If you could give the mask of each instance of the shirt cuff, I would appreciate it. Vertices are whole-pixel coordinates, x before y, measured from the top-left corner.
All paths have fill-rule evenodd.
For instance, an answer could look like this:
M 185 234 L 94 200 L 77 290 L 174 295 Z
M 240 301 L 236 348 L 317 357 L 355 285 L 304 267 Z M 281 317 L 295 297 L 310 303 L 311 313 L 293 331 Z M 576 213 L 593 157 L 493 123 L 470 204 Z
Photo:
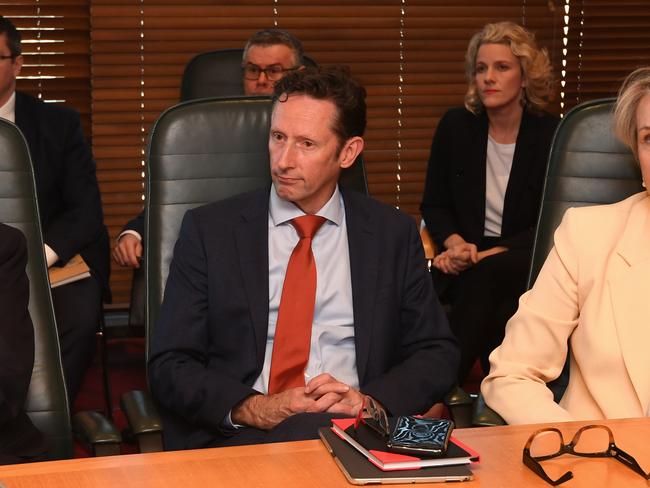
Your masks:
M 55 252 L 46 244 L 44 244 L 44 248 L 47 265 L 48 269 L 49 268 L 56 263 L 59 259 L 59 257 L 56 252 Z
M 140 241 L 142 241 L 142 237 L 141 236 L 138 232 L 134 230 L 128 229 L 129 230 L 124 230 L 124 231 L 120 233 L 117 239 L 118 242 L 124 235 L 129 234 L 133 235 L 134 236 Z
M 235 424 L 232 421 L 232 416 L 231 418 L 232 410 L 230 410 L 227 415 L 223 420 L 221 424 L 224 429 L 228 429 L 235 430 L 245 427 L 243 425 Z

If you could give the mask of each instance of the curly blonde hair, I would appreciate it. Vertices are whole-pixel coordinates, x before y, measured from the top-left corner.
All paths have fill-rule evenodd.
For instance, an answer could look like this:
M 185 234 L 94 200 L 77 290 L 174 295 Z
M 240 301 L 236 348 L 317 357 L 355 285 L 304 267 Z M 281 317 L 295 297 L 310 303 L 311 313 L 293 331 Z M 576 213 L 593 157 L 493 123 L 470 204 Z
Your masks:
M 637 162 L 639 161 L 638 154 L 638 131 L 636 115 L 637 109 L 641 101 L 646 95 L 650 94 L 650 67 L 643 67 L 637 69 L 628 75 L 624 81 L 619 91 L 614 111 L 614 127 L 615 133 L 620 140 L 630 147 Z
M 465 58 L 468 87 L 465 97 L 465 107 L 473 113 L 478 114 L 485 108 L 479 96 L 475 80 L 476 70 L 476 57 L 481 44 L 507 44 L 520 63 L 523 77 L 526 82 L 522 103 L 531 111 L 540 112 L 547 106 L 553 95 L 553 77 L 551 65 L 546 48 L 540 49 L 537 45 L 534 34 L 522 27 L 512 22 L 488 23 L 470 39 Z

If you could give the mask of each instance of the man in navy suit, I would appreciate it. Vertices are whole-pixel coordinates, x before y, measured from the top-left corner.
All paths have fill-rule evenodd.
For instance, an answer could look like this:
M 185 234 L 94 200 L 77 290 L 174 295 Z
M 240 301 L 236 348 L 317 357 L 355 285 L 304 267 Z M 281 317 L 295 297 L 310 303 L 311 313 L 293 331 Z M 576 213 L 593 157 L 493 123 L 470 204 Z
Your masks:
M 291 73 L 276 84 L 269 141 L 272 187 L 191 210 L 185 216 L 172 260 L 160 316 L 152 341 L 149 369 L 152 392 L 162 408 L 166 449 L 178 449 L 316 438 L 318 426 L 328 425 L 333 415 L 356 416 L 368 394 L 394 415 L 423 413 L 453 386 L 458 360 L 458 349 L 436 298 L 426 268 L 421 242 L 413 219 L 393 208 L 354 192 L 341 192 L 337 184 L 341 169 L 351 166 L 365 145 L 362 137 L 366 123 L 365 90 L 342 69 L 307 69 Z M 312 240 L 311 245 L 318 275 L 308 360 L 301 385 L 269 393 L 280 300 L 289 259 L 299 237 L 290 220 L 306 215 L 320 215 L 325 221 Z
M 27 249 L 25 239 L 20 231 L 4 224 L 0 224 L 0 313 L 2 317 L 0 321 L 0 464 L 10 464 L 34 460 L 45 453 L 45 446 L 43 437 L 25 412 L 24 407 L 34 364 L 34 330 L 28 310 L 29 296 L 29 283 L 25 270 L 27 259 Z
M 110 301 L 108 282 L 110 263 L 110 251 L 107 231 L 104 225 L 100 194 L 95 172 L 95 165 L 90 149 L 84 139 L 78 113 L 68 108 L 43 102 L 29 95 L 15 91 L 16 79 L 22 67 L 20 34 L 8 19 L 0 17 L 0 116 L 13 122 L 20 128 L 28 143 L 33 165 L 47 263 L 49 267 L 65 265 L 75 254 L 80 254 L 91 269 L 92 277 L 53 289 L 52 294 L 61 346 L 63 363 L 69 396 L 73 400 L 81 385 L 84 374 L 93 356 L 96 330 L 102 311 L 102 299 Z

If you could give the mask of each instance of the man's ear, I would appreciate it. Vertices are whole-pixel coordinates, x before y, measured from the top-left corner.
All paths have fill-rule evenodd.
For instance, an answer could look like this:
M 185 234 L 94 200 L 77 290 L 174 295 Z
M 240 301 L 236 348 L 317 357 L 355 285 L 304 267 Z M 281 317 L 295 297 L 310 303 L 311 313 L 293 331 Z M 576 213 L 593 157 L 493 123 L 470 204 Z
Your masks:
M 13 74 L 14 78 L 18 76 L 20 74 L 23 64 L 23 57 L 24 56 L 20 55 L 13 60 Z
M 365 144 L 363 138 L 359 136 L 354 136 L 347 140 L 344 145 L 339 154 L 338 161 L 339 159 L 339 166 L 344 169 L 349 167 L 353 164 L 357 157 L 363 150 Z

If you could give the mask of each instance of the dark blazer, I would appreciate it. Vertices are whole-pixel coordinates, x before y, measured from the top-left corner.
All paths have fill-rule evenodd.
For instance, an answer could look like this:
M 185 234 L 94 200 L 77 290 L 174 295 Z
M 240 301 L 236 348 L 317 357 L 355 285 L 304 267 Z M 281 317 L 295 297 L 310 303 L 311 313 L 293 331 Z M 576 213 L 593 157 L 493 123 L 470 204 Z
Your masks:
M 268 190 L 261 190 L 191 210 L 186 213 L 174 252 L 159 320 L 154 333 L 149 365 L 149 376 L 153 393 L 162 406 L 166 449 L 202 447 L 227 432 L 222 431 L 222 420 L 236 404 L 255 392 L 251 387 L 263 368 L 268 325 Z M 347 192 L 344 197 L 350 256 L 357 369 L 362 391 L 376 398 L 393 414 L 420 413 L 442 398 L 454 383 L 458 362 L 458 351 L 446 319 L 434 294 L 417 229 L 412 219 L 391 207 L 354 192 Z
M 460 107 L 449 110 L 440 120 L 433 138 L 421 211 L 429 232 L 440 249 L 444 249 L 443 242 L 450 234 L 459 233 L 466 241 L 478 244 L 483 237 L 485 222 L 486 166 L 488 130 L 488 118 L 484 112 L 477 116 Z M 537 115 L 524 110 L 517 139 L 513 162 L 504 202 L 500 244 L 510 248 L 531 248 L 539 211 L 549 151 L 558 119 L 550 114 Z
M 135 217 L 126 223 L 122 230 L 123 233 L 126 230 L 131 230 L 135 231 L 140 235 L 141 239 L 144 239 L 144 210 Z
M 31 96 L 16 91 L 15 118 L 28 143 L 33 162 L 44 242 L 56 252 L 61 262 L 65 263 L 79 252 L 104 286 L 105 301 L 109 299 L 108 281 L 110 266 L 110 254 L 108 234 L 104 225 L 100 194 L 95 171 L 95 164 L 89 147 L 84 139 L 78 114 L 74 110 L 58 105 L 46 104 Z
M 21 231 L 0 223 L 0 313 L 2 317 L 0 321 L 0 464 L 19 462 L 34 457 L 45 452 L 44 439 L 23 410 L 34 364 L 34 330 L 28 310 L 29 294 L 29 284 L 25 269 L 27 261 L 27 251 L 25 239 Z

